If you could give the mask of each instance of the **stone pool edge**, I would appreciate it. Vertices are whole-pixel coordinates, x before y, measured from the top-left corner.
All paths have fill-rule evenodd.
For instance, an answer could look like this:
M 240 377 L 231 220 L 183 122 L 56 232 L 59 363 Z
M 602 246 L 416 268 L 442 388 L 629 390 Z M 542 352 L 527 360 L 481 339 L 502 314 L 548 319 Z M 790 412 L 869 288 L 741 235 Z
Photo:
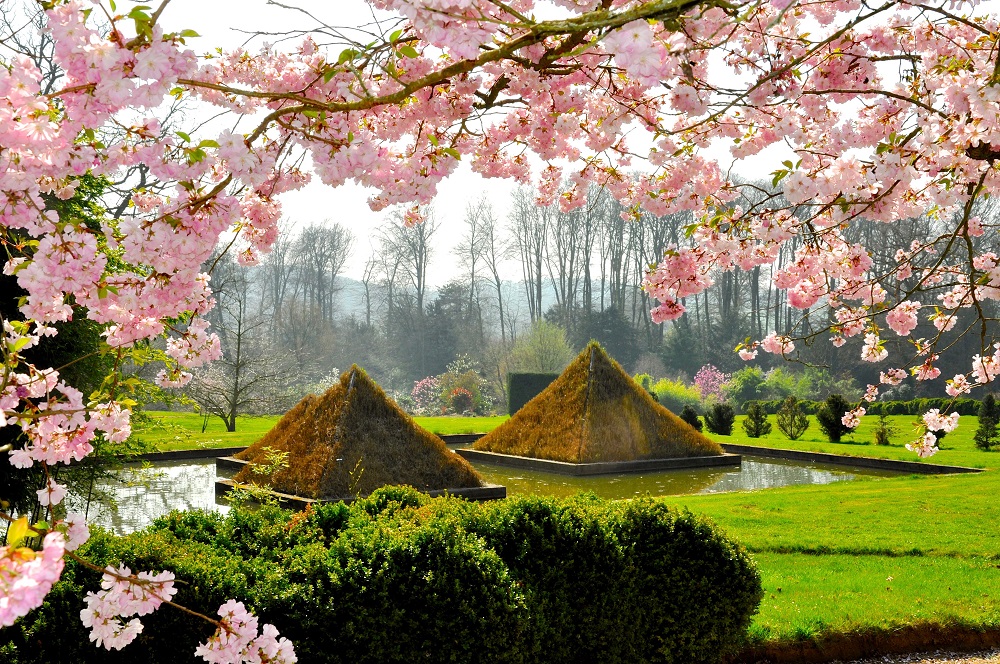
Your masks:
M 985 469 L 907 461 L 851 456 L 724 443 L 719 443 L 726 451 L 734 454 L 838 465 L 850 467 L 927 474 L 960 474 L 985 472 Z M 190 460 L 231 456 L 247 448 L 242 447 L 212 448 L 150 453 L 139 455 L 137 459 L 151 461 Z M 472 443 L 484 434 L 454 434 L 439 436 L 448 444 L 465 444 Z
M 465 448 L 454 451 L 470 462 L 479 462 L 513 468 L 550 472 L 563 475 L 582 476 L 704 468 L 741 465 L 742 457 L 737 454 L 727 454 L 715 456 L 707 456 L 636 460 L 631 461 L 578 463 L 566 462 L 509 455 Z
M 724 443 L 719 443 L 726 451 L 751 456 L 820 463 L 870 469 L 907 472 L 922 474 L 959 474 L 984 472 L 986 469 L 876 458 L 870 457 L 861 457 L 763 447 Z

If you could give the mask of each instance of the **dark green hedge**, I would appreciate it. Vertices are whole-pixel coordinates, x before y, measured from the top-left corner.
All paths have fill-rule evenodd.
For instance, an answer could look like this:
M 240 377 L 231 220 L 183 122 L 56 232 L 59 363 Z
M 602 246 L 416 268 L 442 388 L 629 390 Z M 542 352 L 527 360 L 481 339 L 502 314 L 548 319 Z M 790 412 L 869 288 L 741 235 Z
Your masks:
M 956 412 L 962 415 L 977 415 L 980 401 L 973 399 L 927 398 L 921 398 L 908 401 L 878 401 L 865 405 L 867 415 L 921 415 L 930 409 L 937 408 L 942 412 Z M 819 408 L 825 402 L 819 401 L 800 400 L 798 403 L 803 412 L 814 416 Z M 766 401 L 758 401 L 768 414 L 775 414 L 781 408 L 782 400 L 770 400 Z M 857 401 L 851 404 L 856 405 Z
M 362 664 L 392 662 L 574 663 L 713 662 L 741 641 L 762 596 L 760 579 L 750 558 L 703 519 L 675 511 L 652 499 L 612 502 L 585 495 L 567 499 L 522 497 L 484 504 L 429 498 L 410 489 L 387 488 L 348 507 L 341 503 L 321 506 L 302 516 L 271 508 L 235 510 L 227 517 L 196 512 L 171 514 L 146 531 L 121 538 L 97 534 L 84 553 L 100 565 L 121 560 L 134 569 L 172 569 L 180 580 L 177 602 L 210 614 L 227 598 L 237 598 L 294 641 L 299 661 Z M 91 645 L 78 617 L 84 593 L 98 586 L 98 575 L 71 563 L 44 606 L 8 630 L 12 641 L 0 654 L 16 664 L 76 662 L 192 662 L 195 646 L 212 632 L 211 626 L 167 606 L 142 619 L 146 627 L 136 642 L 119 652 L 108 652 Z
M 508 397 L 508 412 L 511 416 L 518 410 L 552 383 L 561 374 L 555 373 L 509 373 L 507 377 Z

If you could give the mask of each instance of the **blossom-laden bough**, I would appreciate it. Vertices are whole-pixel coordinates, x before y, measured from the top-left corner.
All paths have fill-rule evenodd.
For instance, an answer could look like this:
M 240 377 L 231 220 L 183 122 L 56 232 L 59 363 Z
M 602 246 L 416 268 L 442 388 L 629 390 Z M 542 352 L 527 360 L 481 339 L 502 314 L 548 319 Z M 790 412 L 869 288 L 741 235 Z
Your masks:
M 254 264 L 276 239 L 281 195 L 316 177 L 333 188 L 350 180 L 374 189 L 372 209 L 404 204 L 410 224 L 463 159 L 479 174 L 535 184 L 539 204 L 582 205 L 589 185 L 604 186 L 634 216 L 692 210 L 700 220 L 688 228 L 690 244 L 671 248 L 647 276 L 644 288 L 660 302 L 651 314 L 658 323 L 683 315 L 684 299 L 708 288 L 716 271 L 773 264 L 784 245 L 798 247 L 773 279 L 793 306 L 825 321 L 835 347 L 864 334 L 863 359 L 887 361 L 886 330 L 906 338 L 929 309 L 938 337 L 914 340 L 910 371 L 920 380 L 937 379 L 940 335 L 956 326 L 960 310 L 973 310 L 981 347 L 968 372 L 947 382 L 953 397 L 993 380 L 1000 369 L 1000 352 L 987 328 L 1000 292 L 1000 258 L 987 247 L 996 230 L 976 213 L 977 203 L 1000 189 L 995 163 L 1000 156 L 1000 32 L 997 17 L 955 0 L 555 0 L 551 4 L 517 0 L 368 0 L 374 9 L 396 17 L 373 26 L 371 41 L 320 45 L 324 35 L 344 35 L 321 24 L 292 50 L 239 50 L 200 57 L 186 47 L 192 31 L 169 32 L 160 27 L 169 0 L 154 8 L 63 0 L 42 2 L 59 77 L 46 77 L 26 55 L 10 56 L 0 72 L 0 230 L 9 258 L 3 268 L 29 293 L 21 306 L 24 321 L 3 321 L 2 425 L 20 427 L 26 444 L 10 452 L 11 464 L 46 468 L 42 504 L 57 509 L 65 491 L 46 470 L 87 456 L 97 434 L 117 441 L 129 436 L 127 385 L 113 377 L 89 399 L 60 380 L 57 370 L 27 364 L 22 354 L 76 311 L 107 327 L 106 343 L 120 365 L 132 345 L 166 333 L 167 364 L 157 380 L 178 387 L 191 378 L 189 370 L 219 356 L 219 342 L 200 318 L 213 304 L 202 265 L 223 233 L 234 232 L 240 261 Z M 20 546 L 16 537 L 0 550 L 0 627 L 38 606 L 82 534 L 71 517 L 37 525 L 6 515 L 24 535 L 38 536 L 40 551 Z M 137 615 L 171 600 L 170 578 L 111 569 L 83 615 L 102 645 L 118 648 L 139 630 Z M 158 185 L 137 187 L 128 195 L 129 214 L 96 228 L 47 210 L 43 197 L 70 198 L 83 175 L 113 176 L 137 167 Z M 197 653 L 210 661 L 295 661 L 291 647 L 234 601 L 220 608 L 219 633 Z M 878 272 L 854 228 L 866 223 L 892 223 L 926 213 L 935 220 L 935 234 L 898 250 L 894 269 Z M 706 155 L 709 146 L 725 145 L 740 160 L 779 144 L 792 156 L 773 172 L 773 190 L 753 192 Z M 157 114 L 171 99 L 187 99 L 242 120 L 246 130 L 164 134 Z M 744 360 L 763 351 L 793 357 L 796 339 L 777 331 L 737 349 Z M 934 452 L 932 430 L 948 430 L 953 420 L 937 413 L 926 420 L 929 435 L 913 446 L 921 456 Z M 900 365 L 883 371 L 883 384 L 899 383 L 906 371 Z M 109 251 L 130 267 L 108 270 Z M 860 418 L 861 405 L 844 417 Z

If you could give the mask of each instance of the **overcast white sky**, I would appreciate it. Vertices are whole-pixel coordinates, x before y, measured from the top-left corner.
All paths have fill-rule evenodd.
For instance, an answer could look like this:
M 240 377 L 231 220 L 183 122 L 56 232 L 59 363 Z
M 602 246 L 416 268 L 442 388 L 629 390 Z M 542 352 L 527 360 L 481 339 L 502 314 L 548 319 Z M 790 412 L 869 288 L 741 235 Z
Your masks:
M 228 50 L 242 46 L 253 31 L 280 32 L 308 27 L 315 24 L 302 13 L 268 4 L 266 0 L 172 0 L 160 20 L 166 30 L 195 29 L 202 37 L 189 40 L 188 45 L 199 54 L 219 47 Z M 366 203 L 371 192 L 359 186 L 350 184 L 334 189 L 317 182 L 283 196 L 285 216 L 300 227 L 329 220 L 343 224 L 352 230 L 356 237 L 354 250 L 345 270 L 346 276 L 359 278 L 371 250 L 374 233 L 385 220 L 387 213 L 373 213 Z M 500 222 L 506 223 L 511 195 L 515 186 L 511 181 L 481 178 L 464 163 L 455 174 L 441 184 L 434 206 L 435 216 L 441 223 L 429 269 L 429 281 L 436 287 L 461 274 L 458 263 L 452 252 L 464 232 L 462 221 L 467 204 L 487 195 Z M 328 24 L 373 30 L 373 10 L 362 0 L 279 0 L 301 7 L 307 7 Z M 781 160 L 789 157 L 778 149 L 768 149 L 749 163 L 740 163 L 738 170 L 756 175 L 772 171 Z M 520 269 L 516 261 L 509 261 L 506 277 L 513 280 L 520 279 Z M 721 146 L 711 150 L 716 159 L 731 161 L 727 148 Z M 343 48 L 336 45 L 328 50 L 336 54 Z M 251 44 L 259 47 L 263 40 L 258 38 Z M 352 33 L 352 37 L 361 40 L 360 33 Z M 390 32 L 393 27 L 384 27 L 383 33 Z M 281 38 L 276 36 L 269 41 L 276 42 Z
M 275 32 L 308 26 L 308 18 L 296 12 L 268 5 L 266 0 L 172 0 L 160 21 L 166 30 L 189 28 L 196 30 L 202 37 L 189 40 L 188 44 L 197 54 L 219 47 L 229 50 L 240 46 L 248 37 L 244 31 L 263 30 Z M 374 232 L 385 220 L 386 212 L 373 213 L 366 203 L 371 192 L 353 183 L 334 189 L 315 181 L 303 189 L 282 196 L 285 215 L 300 227 L 329 220 L 343 224 L 352 230 L 356 237 L 354 250 L 345 271 L 347 277 L 359 278 L 370 250 Z M 514 185 L 508 181 L 480 177 L 463 164 L 459 171 L 441 185 L 434 205 L 435 216 L 442 223 L 429 267 L 430 282 L 436 287 L 461 273 L 451 252 L 463 233 L 462 220 L 467 203 L 477 200 L 485 194 L 489 197 L 500 220 L 506 221 L 508 203 Z M 372 16 L 367 4 L 359 0 L 335 0 L 330 2 L 299 2 L 301 6 L 314 6 L 317 15 L 339 26 L 363 26 L 371 23 Z M 519 270 L 513 262 L 509 267 L 510 279 L 519 278 Z

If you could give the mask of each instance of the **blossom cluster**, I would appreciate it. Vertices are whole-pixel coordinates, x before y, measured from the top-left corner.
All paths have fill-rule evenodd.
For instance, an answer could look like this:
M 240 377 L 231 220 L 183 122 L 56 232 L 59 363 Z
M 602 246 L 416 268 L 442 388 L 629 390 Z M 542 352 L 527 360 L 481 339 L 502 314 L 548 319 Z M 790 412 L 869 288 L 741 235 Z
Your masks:
M 297 660 L 292 643 L 285 638 L 280 638 L 277 630 L 273 625 L 265 624 L 258 632 L 258 619 L 247 611 L 243 603 L 231 600 L 221 606 L 218 613 L 221 618 L 221 624 L 218 630 L 208 641 L 197 648 L 195 654 L 213 664 L 294 664 Z
M 370 0 L 371 6 L 403 17 L 399 31 L 369 47 L 328 54 L 310 38 L 283 52 L 270 45 L 197 57 L 181 33 L 168 33 L 139 7 L 126 17 L 104 7 L 109 25 L 97 25 L 91 1 L 69 0 L 46 10 L 47 29 L 61 77 L 52 91 L 42 92 L 43 73 L 29 57 L 18 57 L 0 69 L 0 237 L 34 237 L 31 255 L 11 257 L 2 267 L 26 292 L 22 322 L 3 321 L 0 426 L 19 426 L 28 442 L 8 455 L 15 466 L 69 464 L 91 453 L 96 435 L 120 442 L 129 436 L 130 419 L 120 392 L 88 400 L 50 368 L 33 366 L 23 354 L 75 315 L 102 324 L 108 346 L 119 351 L 156 337 L 168 336 L 160 385 L 182 386 L 195 368 L 220 356 L 219 340 L 202 321 L 214 305 L 204 263 L 223 234 L 229 233 L 241 264 L 256 264 L 276 241 L 282 196 L 315 178 L 332 187 L 351 181 L 372 190 L 371 208 L 406 205 L 406 223 L 417 223 L 441 182 L 465 160 L 477 174 L 535 184 L 538 203 L 579 209 L 591 184 L 606 187 L 630 219 L 684 212 L 695 220 L 647 273 L 644 289 L 657 303 L 650 314 L 657 323 L 679 318 L 721 271 L 773 266 L 773 285 L 803 314 L 826 307 L 832 315 L 831 342 L 838 347 L 862 333 L 861 358 L 877 364 L 889 358 L 884 327 L 914 343 L 922 362 L 910 370 L 919 381 L 939 378 L 934 343 L 919 338 L 922 320 L 941 333 L 955 327 L 959 313 L 1000 297 L 1000 257 L 973 244 L 991 225 L 970 214 L 975 197 L 1000 195 L 994 163 L 1000 153 L 1000 94 L 992 52 L 981 40 L 1000 31 L 998 18 L 959 1 L 946 12 L 926 3 L 892 2 L 875 12 L 857 1 L 744 3 L 737 14 L 719 7 L 621 0 L 557 0 L 562 19 L 535 20 L 536 0 Z M 74 520 L 44 535 L 40 550 L 0 548 L 0 626 L 36 606 L 61 571 L 63 551 L 84 536 Z M 116 572 L 109 587 L 93 595 L 86 617 L 100 642 L 113 648 L 136 636 L 139 614 L 168 593 L 169 580 Z M 161 186 L 131 191 L 128 216 L 96 226 L 55 214 L 45 200 L 72 198 L 82 175 L 119 177 L 138 167 Z M 232 601 L 222 607 L 222 629 L 199 653 L 213 661 L 295 661 L 290 645 Z M 931 210 L 941 219 L 960 219 L 943 233 L 899 249 L 892 274 L 878 274 L 865 246 L 846 230 L 852 224 L 909 220 Z M 783 194 L 756 200 L 704 148 L 726 143 L 737 160 L 780 146 L 795 155 L 772 173 Z M 234 117 L 227 130 L 168 131 L 155 116 L 174 97 L 197 101 Z M 946 389 L 955 397 L 1000 375 L 1000 345 L 973 357 L 969 373 L 952 378 Z M 760 351 L 789 357 L 795 340 L 776 331 L 738 349 L 745 361 Z M 38 494 L 43 506 L 58 505 L 66 489 L 50 479 Z M 925 457 L 937 448 L 930 431 L 910 448 Z M 902 59 L 915 69 L 903 78 L 881 63 Z M 920 300 L 909 286 L 932 289 L 937 306 Z M 629 144 L 628 136 L 648 130 L 648 149 Z M 882 372 L 882 384 L 898 384 L 901 368 Z M 651 168 L 633 169 L 633 160 L 644 157 Z M 938 413 L 927 424 L 947 426 Z

